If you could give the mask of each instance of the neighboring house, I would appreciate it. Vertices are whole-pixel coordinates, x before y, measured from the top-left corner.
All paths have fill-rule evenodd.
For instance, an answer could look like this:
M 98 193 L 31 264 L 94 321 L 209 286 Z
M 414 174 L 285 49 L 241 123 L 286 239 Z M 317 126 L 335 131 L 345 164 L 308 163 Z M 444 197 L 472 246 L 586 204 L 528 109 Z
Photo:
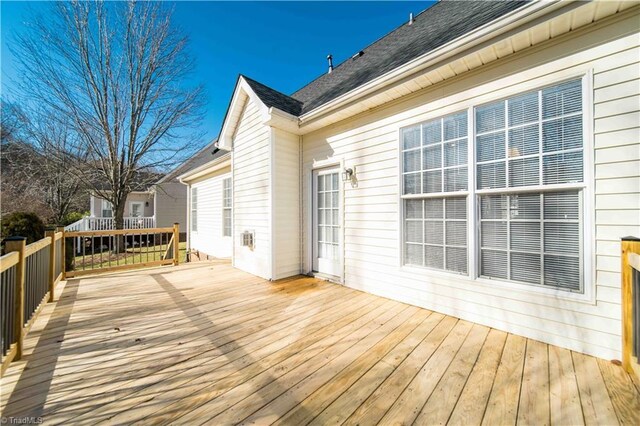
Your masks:
M 155 212 L 154 207 L 154 194 L 150 188 L 146 190 L 138 190 L 130 193 L 126 200 L 124 217 L 153 217 Z M 95 194 L 91 194 L 90 199 L 90 217 L 103 218 L 112 218 L 114 214 L 111 203 Z
M 179 180 L 185 184 L 187 189 L 187 201 L 186 205 L 188 237 L 188 250 L 191 259 L 228 258 L 232 255 L 231 198 L 231 163 L 229 151 L 218 149 L 215 141 L 195 155 L 183 165 L 182 174 L 178 176 Z
M 126 199 L 124 211 L 124 228 L 135 228 L 172 227 L 174 223 L 179 223 L 181 235 L 186 238 L 186 213 L 187 191 L 186 186 L 176 178 L 186 170 L 192 159 L 190 159 L 160 178 L 160 175 L 144 175 L 144 182 L 137 182 L 134 189 Z M 90 215 L 66 228 L 71 229 L 112 229 L 114 225 L 114 212 L 110 202 L 95 194 L 90 195 Z
M 191 183 L 197 224 L 190 233 L 193 244 L 203 247 L 223 229 L 222 214 L 231 214 L 231 250 L 233 266 L 270 280 L 298 274 L 316 274 L 351 287 L 611 360 L 621 357 L 620 237 L 640 234 L 640 65 L 639 7 L 637 2 L 440 2 L 289 96 L 243 76 L 238 79 L 219 139 L 219 147 L 231 151 L 230 169 L 213 159 L 196 179 L 193 172 L 181 180 Z M 222 195 L 224 177 L 231 176 L 231 198 Z M 230 213 L 222 208 L 224 199 L 231 199 Z M 214 255 L 215 241 L 206 248 Z

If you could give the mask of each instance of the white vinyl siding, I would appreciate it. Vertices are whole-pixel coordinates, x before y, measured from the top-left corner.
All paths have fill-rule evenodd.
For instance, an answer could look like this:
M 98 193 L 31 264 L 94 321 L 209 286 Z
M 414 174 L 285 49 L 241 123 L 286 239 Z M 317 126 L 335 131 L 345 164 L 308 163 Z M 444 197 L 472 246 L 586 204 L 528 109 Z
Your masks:
M 191 198 L 190 203 L 191 201 L 190 210 L 191 214 L 190 219 L 191 227 L 191 231 L 196 232 L 198 231 L 198 187 L 191 187 Z
M 302 144 L 304 272 L 311 271 L 311 199 L 311 172 L 315 163 L 329 159 L 343 162 L 345 167 L 356 167 L 357 185 L 344 185 L 344 284 L 350 287 L 409 303 L 574 350 L 610 359 L 619 359 L 620 352 L 620 236 L 640 234 L 640 132 L 639 103 L 630 101 L 640 97 L 640 46 L 636 11 L 606 22 L 596 24 L 496 61 L 491 65 L 433 85 L 408 96 L 304 135 Z M 584 94 L 592 120 L 585 120 L 585 159 L 591 166 L 583 171 L 588 190 L 582 190 L 584 236 L 588 236 L 583 246 L 589 249 L 583 255 L 584 295 L 532 285 L 512 284 L 498 279 L 475 279 L 462 275 L 403 265 L 403 250 L 402 149 L 398 143 L 400 129 L 470 108 L 485 105 L 585 75 L 592 75 Z M 479 230 L 468 228 L 469 246 L 477 247 Z M 477 197 L 469 196 L 469 212 L 479 209 Z M 469 275 L 478 275 L 480 271 L 471 269 L 476 259 L 470 259 Z M 563 188 L 559 183 L 557 192 L 572 192 Z M 475 188 L 475 177 L 472 173 L 470 180 Z
M 274 279 L 279 279 L 299 274 L 301 270 L 300 259 L 300 246 L 301 242 L 300 231 L 300 145 L 298 136 L 278 129 L 272 129 L 273 181 L 273 227 L 272 231 L 273 245 L 273 259 Z
M 223 180 L 223 209 L 222 213 L 223 217 L 223 236 L 228 237 L 232 237 L 232 191 L 231 178 L 227 178 Z
M 270 128 L 262 123 L 262 117 L 258 108 L 254 101 L 249 99 L 244 107 L 233 141 L 232 169 L 233 173 L 233 223 L 234 231 L 233 258 L 234 266 L 253 274 L 267 279 L 271 279 L 271 264 L 270 209 L 271 205 L 270 196 Z M 246 231 L 255 232 L 254 248 L 240 247 L 240 235 Z
M 219 258 L 227 258 L 231 257 L 232 249 L 231 238 L 223 236 L 223 181 L 230 178 L 230 168 L 226 167 L 200 180 L 193 182 L 191 188 L 197 190 L 198 206 L 198 230 L 190 232 L 189 237 L 189 248 L 207 255 Z

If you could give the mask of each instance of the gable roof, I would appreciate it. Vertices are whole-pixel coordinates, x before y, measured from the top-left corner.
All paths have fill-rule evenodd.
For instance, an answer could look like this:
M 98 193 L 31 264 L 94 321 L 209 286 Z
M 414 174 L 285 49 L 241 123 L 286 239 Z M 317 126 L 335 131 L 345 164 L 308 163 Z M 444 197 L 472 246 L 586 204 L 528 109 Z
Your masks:
M 411 25 L 405 23 L 334 68 L 333 72 L 322 75 L 290 96 L 303 103 L 302 114 L 306 113 L 368 82 L 484 25 L 528 3 L 528 1 L 460 1 L 442 0 L 417 15 Z
M 228 151 L 217 149 L 216 144 L 218 139 L 216 139 L 174 169 L 157 182 L 156 184 L 171 182 L 179 182 L 178 177 L 181 175 L 186 173 L 228 153 Z
M 300 101 L 275 90 L 243 75 L 241 75 L 246 81 L 254 92 L 267 107 L 274 107 L 280 110 L 288 113 L 292 115 L 298 116 L 302 113 L 303 103 Z

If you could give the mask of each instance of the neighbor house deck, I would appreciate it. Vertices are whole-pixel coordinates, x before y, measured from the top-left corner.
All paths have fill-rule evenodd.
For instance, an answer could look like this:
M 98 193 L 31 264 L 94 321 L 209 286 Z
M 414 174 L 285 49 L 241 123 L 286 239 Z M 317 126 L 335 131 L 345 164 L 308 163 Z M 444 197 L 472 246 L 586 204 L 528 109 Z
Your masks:
M 613 363 L 447 316 L 307 277 L 299 277 L 272 283 L 238 271 L 225 263 L 207 262 L 71 280 L 59 289 L 60 301 L 46 306 L 27 337 L 24 359 L 11 365 L 2 381 L 2 416 L 41 416 L 50 424 L 142 423 L 215 424 L 245 423 L 268 424 L 372 424 L 376 423 L 457 424 L 640 424 L 640 393 L 631 378 Z

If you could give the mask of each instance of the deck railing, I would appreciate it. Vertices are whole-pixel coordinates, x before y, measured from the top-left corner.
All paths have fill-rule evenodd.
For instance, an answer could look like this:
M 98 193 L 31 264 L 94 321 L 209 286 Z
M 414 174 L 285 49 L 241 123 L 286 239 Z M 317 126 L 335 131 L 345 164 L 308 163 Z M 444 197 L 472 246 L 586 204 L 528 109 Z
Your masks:
M 174 227 L 112 230 L 73 231 L 64 233 L 65 247 L 75 255 L 67 265 L 65 272 L 65 277 L 75 277 L 83 275 L 144 267 L 149 267 L 165 265 L 177 265 L 179 261 L 179 225 L 174 223 Z
M 622 251 L 621 255 L 622 265 L 622 280 L 621 284 L 622 294 L 622 345 L 623 365 L 626 370 L 635 375 L 640 381 L 640 238 L 632 237 L 626 237 L 622 239 Z
M 12 361 L 21 359 L 23 351 L 23 340 L 46 302 L 53 302 L 55 287 L 60 280 L 83 275 L 136 268 L 179 264 L 179 225 L 174 223 L 174 227 L 138 229 L 90 231 L 47 231 L 45 238 L 26 246 L 25 237 L 12 237 L 5 239 L 5 254 L 0 259 L 0 306 L 1 376 Z
M 65 231 L 89 231 L 112 230 L 116 229 L 114 217 L 85 217 L 65 227 Z M 155 216 L 151 216 L 149 217 L 123 217 L 123 229 L 138 229 L 155 228 Z
M 2 358 L 1 371 L 2 375 L 9 363 L 22 357 L 23 340 L 41 309 L 47 301 L 53 301 L 55 285 L 63 278 L 64 251 L 62 243 L 63 239 L 63 232 L 48 231 L 46 237 L 26 246 L 26 239 L 22 237 L 12 237 L 5 240 L 5 248 L 6 254 L 0 258 L 0 288 L 2 312 L 0 313 L 1 325 L 0 330 L 1 334 Z

